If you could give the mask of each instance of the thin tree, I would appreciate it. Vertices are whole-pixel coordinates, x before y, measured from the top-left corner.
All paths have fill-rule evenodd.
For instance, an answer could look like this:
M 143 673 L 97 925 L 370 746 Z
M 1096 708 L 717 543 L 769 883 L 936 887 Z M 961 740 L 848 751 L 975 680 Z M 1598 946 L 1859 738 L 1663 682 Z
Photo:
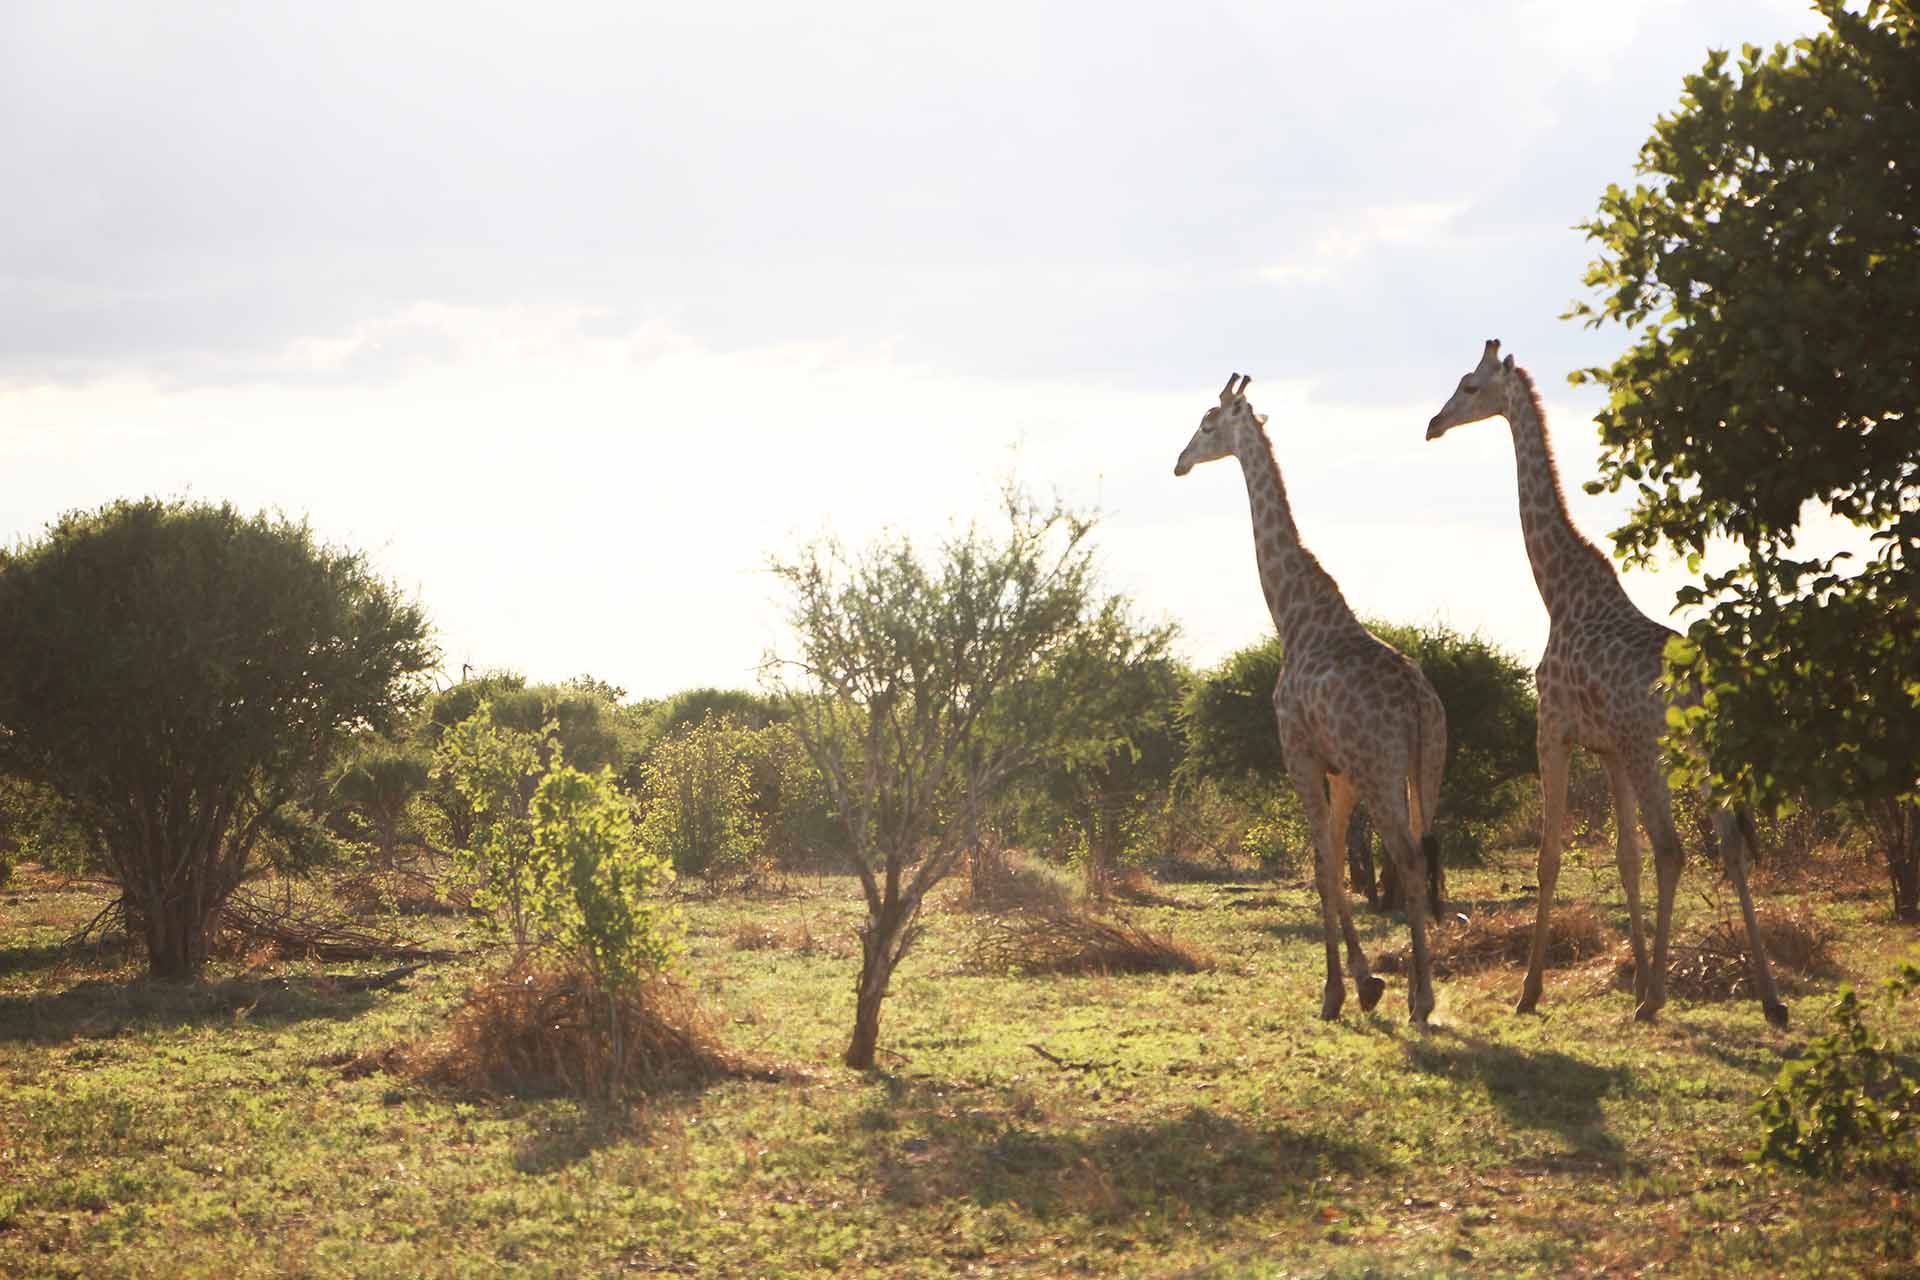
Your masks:
M 1100 691 L 1072 673 L 1104 671 L 1099 664 L 1070 662 L 1102 615 L 1088 539 L 1094 520 L 1055 503 L 1043 507 L 1010 485 L 1003 492 L 1006 533 L 991 537 L 973 526 L 947 540 L 929 561 L 902 535 L 888 535 L 857 554 L 826 538 L 771 568 L 791 595 L 792 656 L 768 658 L 763 677 L 792 711 L 791 725 L 819 770 L 844 830 L 847 861 L 860 880 L 866 906 L 854 1025 L 844 1061 L 859 1070 L 874 1065 L 881 1009 L 893 972 L 921 935 L 924 899 L 968 850 L 970 808 L 978 812 L 1011 779 L 1053 753 L 1105 751 L 1114 735 Z

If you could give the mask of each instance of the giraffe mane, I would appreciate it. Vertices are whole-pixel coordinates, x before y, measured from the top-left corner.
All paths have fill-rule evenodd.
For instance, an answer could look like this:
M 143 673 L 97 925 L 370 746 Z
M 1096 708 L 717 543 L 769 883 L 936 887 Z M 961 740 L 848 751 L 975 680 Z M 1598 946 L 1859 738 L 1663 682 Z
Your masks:
M 1260 446 L 1265 465 L 1272 474 L 1277 491 L 1284 496 L 1287 492 L 1284 480 L 1276 459 L 1270 437 L 1265 427 L 1248 407 L 1248 421 Z M 1305 563 L 1309 572 L 1318 576 L 1346 608 L 1350 617 L 1351 610 L 1337 581 L 1326 571 L 1312 551 L 1300 540 L 1296 526 L 1293 535 L 1295 550 Z M 1287 520 L 1292 524 L 1290 512 Z
M 1516 364 L 1512 369 L 1529 397 L 1540 432 L 1543 451 L 1555 499 L 1565 519 L 1566 526 L 1578 544 L 1592 555 L 1617 581 L 1618 573 L 1610 559 L 1573 523 L 1566 501 L 1548 420 L 1540 392 L 1531 374 L 1524 368 Z

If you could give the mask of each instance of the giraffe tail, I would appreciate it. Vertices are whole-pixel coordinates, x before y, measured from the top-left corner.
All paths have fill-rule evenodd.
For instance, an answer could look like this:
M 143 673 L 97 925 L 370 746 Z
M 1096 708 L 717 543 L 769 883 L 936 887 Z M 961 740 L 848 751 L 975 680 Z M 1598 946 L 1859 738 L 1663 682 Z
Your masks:
M 1436 837 L 1429 831 L 1420 836 L 1421 848 L 1428 875 L 1430 900 L 1434 917 L 1437 921 L 1444 910 L 1444 869 L 1442 864 L 1440 846 Z

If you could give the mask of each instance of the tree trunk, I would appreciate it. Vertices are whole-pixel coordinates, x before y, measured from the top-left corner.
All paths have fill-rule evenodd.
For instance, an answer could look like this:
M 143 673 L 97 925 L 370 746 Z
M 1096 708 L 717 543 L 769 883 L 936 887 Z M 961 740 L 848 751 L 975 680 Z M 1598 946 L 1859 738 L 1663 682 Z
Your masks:
M 138 911 L 147 943 L 150 977 L 178 982 L 198 980 L 207 958 L 209 920 L 193 909 L 190 900 L 176 900 L 168 903 L 147 903 Z
M 1094 802 L 1088 807 L 1084 825 L 1088 838 L 1088 855 L 1086 867 L 1086 883 L 1088 895 L 1096 900 L 1105 898 L 1111 888 L 1119 843 L 1119 817 L 1116 807 L 1102 799 Z
M 866 1070 L 873 1068 L 877 1048 L 881 1006 L 886 996 L 892 972 L 898 960 L 900 934 L 909 914 L 898 902 L 886 902 L 877 916 L 871 917 L 861 933 L 863 957 L 856 989 L 856 1013 L 854 1027 L 844 1061 L 851 1069 Z
M 1897 855 L 1894 850 L 1889 849 L 1889 867 L 1892 884 L 1895 919 L 1909 923 L 1920 923 L 1920 852 L 1910 842 L 1908 847 Z
M 1884 846 L 1889 872 L 1895 919 L 1908 923 L 1920 923 L 1920 806 L 1900 801 L 1882 801 L 1869 807 Z

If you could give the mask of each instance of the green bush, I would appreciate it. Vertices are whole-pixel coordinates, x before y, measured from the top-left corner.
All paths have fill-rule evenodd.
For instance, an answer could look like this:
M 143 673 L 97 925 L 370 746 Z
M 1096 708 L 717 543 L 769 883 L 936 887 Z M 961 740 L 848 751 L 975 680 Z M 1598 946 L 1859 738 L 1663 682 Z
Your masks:
M 764 852 L 765 823 L 756 811 L 751 762 L 754 733 L 710 712 L 701 720 L 653 747 L 642 773 L 641 790 L 644 806 L 640 837 L 643 848 L 681 873 L 724 880 L 750 878 Z
M 618 791 L 607 768 L 591 775 L 560 762 L 542 777 L 532 799 L 530 861 L 535 889 L 531 905 L 548 945 L 587 971 L 601 991 L 625 992 L 669 963 L 674 951 L 659 894 L 674 878 L 670 865 L 640 848 L 629 803 Z
M 1787 1063 L 1754 1107 L 1763 1132 L 1763 1145 L 1753 1154 L 1756 1162 L 1792 1168 L 1811 1174 L 1833 1176 L 1857 1169 L 1911 1175 L 1920 1172 L 1920 1071 L 1911 1055 L 1916 1045 L 1913 1035 L 1896 1036 L 1884 1028 L 1899 1025 L 1900 1005 L 1920 987 L 1920 964 L 1906 963 L 1884 984 L 1878 999 L 1881 1027 L 1870 1026 L 1852 986 L 1843 987 L 1830 1008 L 1831 1030 L 1809 1042 L 1802 1057 Z
M 469 818 L 469 837 L 454 850 L 457 861 L 477 884 L 473 902 L 512 938 L 517 948 L 524 951 L 534 939 L 533 910 L 538 884 L 533 858 L 531 801 L 543 769 L 542 756 L 555 748 L 540 734 L 500 726 L 495 719 L 491 700 L 442 733 L 432 771 L 462 803 Z

